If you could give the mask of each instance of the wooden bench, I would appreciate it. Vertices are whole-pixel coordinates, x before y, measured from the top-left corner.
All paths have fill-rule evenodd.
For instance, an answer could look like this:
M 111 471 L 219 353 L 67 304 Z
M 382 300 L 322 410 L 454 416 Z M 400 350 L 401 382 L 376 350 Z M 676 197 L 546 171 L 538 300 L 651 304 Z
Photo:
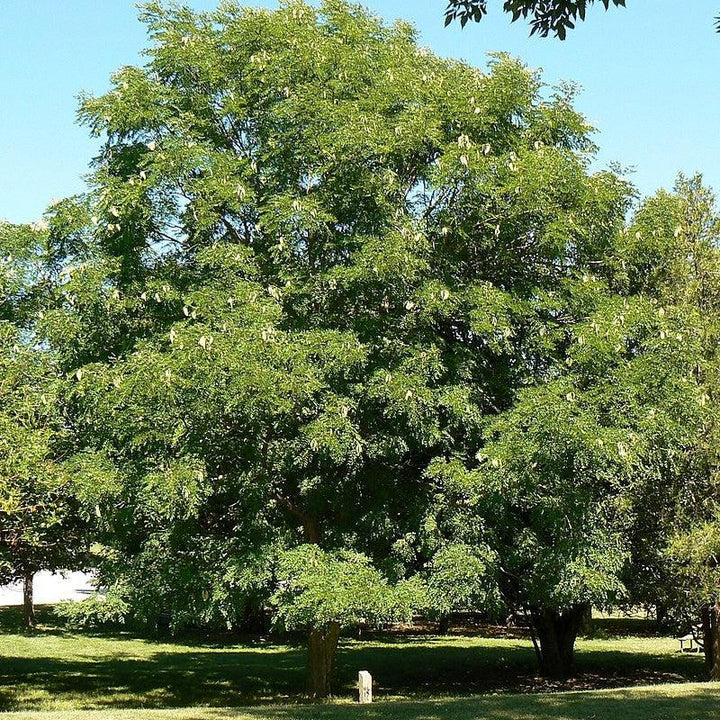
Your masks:
M 680 652 L 700 652 L 703 648 L 703 644 L 700 639 L 701 635 L 701 626 L 692 626 L 691 632 L 679 638 Z

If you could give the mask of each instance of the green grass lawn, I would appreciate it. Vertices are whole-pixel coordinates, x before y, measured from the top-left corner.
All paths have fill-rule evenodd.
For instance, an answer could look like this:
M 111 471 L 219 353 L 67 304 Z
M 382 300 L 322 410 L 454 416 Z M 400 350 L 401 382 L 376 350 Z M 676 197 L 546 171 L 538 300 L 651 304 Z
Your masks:
M 610 690 L 549 694 L 490 696 L 412 701 L 381 701 L 369 706 L 359 706 L 346 703 L 303 705 L 283 705 L 243 708 L 205 708 L 199 707 L 153 710 L 135 710 L 119 709 L 100 711 L 13 712 L 3 715 L 4 720 L 316 720 L 498 720 L 716 720 L 720 701 L 720 685 L 688 683 Z
M 222 639 L 202 638 L 159 641 L 126 633 L 75 633 L 56 625 L 48 609 L 40 609 L 41 628 L 31 633 L 18 628 L 15 611 L 0 611 L 0 710 L 22 712 L 4 715 L 8 720 L 20 717 L 69 718 L 205 719 L 216 718 L 343 718 L 351 714 L 365 718 L 433 719 L 438 718 L 614 718 L 689 718 L 718 717 L 719 689 L 709 684 L 690 684 L 703 678 L 703 660 L 695 655 L 679 655 L 674 639 L 624 634 L 616 629 L 609 636 L 578 641 L 577 678 L 567 686 L 547 686 L 535 676 L 534 656 L 530 642 L 524 639 L 485 638 L 466 636 L 392 636 L 364 641 L 342 640 L 337 663 L 337 698 L 332 705 L 301 704 L 305 673 L 305 648 L 259 641 L 238 643 Z M 376 704 L 367 709 L 351 705 L 353 686 L 359 669 L 368 669 L 376 680 Z M 596 687 L 619 688 L 588 693 L 515 695 L 517 691 Z M 641 690 L 620 688 L 631 684 L 684 682 Z M 54 711 L 58 714 L 34 716 L 30 711 Z M 129 708 L 155 709 L 158 713 L 148 711 L 129 712 Z M 102 711 L 99 715 L 77 711 Z

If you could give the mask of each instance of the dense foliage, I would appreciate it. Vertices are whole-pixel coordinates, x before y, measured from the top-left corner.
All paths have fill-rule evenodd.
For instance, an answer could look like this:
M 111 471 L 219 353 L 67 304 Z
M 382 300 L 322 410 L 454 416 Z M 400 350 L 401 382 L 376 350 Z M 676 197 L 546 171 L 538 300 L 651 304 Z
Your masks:
M 503 11 L 512 14 L 512 20 L 531 18 L 531 34 L 537 33 L 543 37 L 552 34 L 563 40 L 566 36 L 568 29 L 573 29 L 577 20 L 584 20 L 589 6 L 593 5 L 595 0 L 503 0 Z M 487 0 L 448 0 L 445 16 L 445 25 L 459 19 L 463 28 L 469 21 L 480 22 L 488 11 Z M 625 7 L 626 0 L 600 0 L 606 11 L 612 6 Z
M 25 619 L 28 624 L 34 624 L 32 600 L 32 577 L 40 570 L 70 569 L 82 562 L 87 547 L 85 514 L 73 494 L 68 468 L 72 452 L 72 443 L 67 425 L 58 406 L 60 383 L 51 351 L 39 342 L 35 329 L 38 315 L 49 280 L 44 273 L 45 232 L 41 229 L 2 223 L 0 227 L 0 408 L 0 582 L 23 581 L 25 585 Z
M 503 0 L 503 11 L 512 14 L 512 21 L 530 18 L 531 34 L 537 33 L 544 38 L 551 34 L 564 41 L 568 30 L 574 29 L 576 22 L 585 20 L 587 9 L 594 4 L 595 0 Z M 448 0 L 445 13 L 445 26 L 458 19 L 464 28 L 468 21 L 480 22 L 486 14 L 488 9 L 487 0 Z M 607 11 L 612 6 L 625 8 L 627 0 L 599 0 Z M 716 19 L 716 28 L 720 33 L 720 15 Z
M 94 517 L 101 579 L 113 588 L 111 604 L 95 600 L 65 614 L 85 623 L 130 618 L 144 622 L 264 627 L 268 610 L 276 627 L 307 634 L 312 695 L 327 695 L 340 629 L 407 619 L 417 610 L 440 620 L 460 610 L 523 612 L 529 618 L 542 670 L 562 678 L 572 670 L 574 640 L 590 608 L 639 602 L 707 616 L 708 647 L 719 648 L 713 534 L 717 519 L 716 397 L 718 321 L 718 223 L 710 194 L 696 177 L 633 208 L 633 190 L 615 171 L 593 171 L 592 127 L 572 108 L 573 88 L 544 86 L 538 74 L 505 55 L 493 56 L 486 72 L 419 49 L 412 27 L 384 24 L 360 8 L 329 0 L 319 8 L 293 1 L 272 12 L 226 4 L 209 14 L 151 1 L 141 11 L 151 37 L 146 66 L 119 69 L 107 94 L 82 99 L 80 118 L 104 141 L 85 194 L 52 205 L 41 252 L 48 279 L 33 273 L 7 296 L 32 297 L 33 314 L 11 309 L 3 375 L 8 429 L 29 418 L 2 453 L 6 509 L 25 527 L 15 476 L 58 489 L 47 526 L 66 529 L 66 503 Z M 702 564 L 705 582 L 679 597 L 670 582 L 690 578 Z
M 538 77 L 510 58 L 496 57 L 488 73 L 420 51 L 409 26 L 385 27 L 366 12 L 330 1 L 320 11 L 295 2 L 273 12 L 228 6 L 208 15 L 152 3 L 143 12 L 153 40 L 147 67 L 121 69 L 109 94 L 83 101 L 81 116 L 108 140 L 94 170 L 92 193 L 57 207 L 51 219 L 51 237 L 61 263 L 72 266 L 58 308 L 46 314 L 48 336 L 76 381 L 70 402 L 87 443 L 118 466 L 122 489 L 98 500 L 115 552 L 106 556 L 172 607 L 185 602 L 191 615 L 209 604 L 211 586 L 221 615 L 248 568 L 259 568 L 256 601 L 270 588 L 275 560 L 300 543 L 318 544 L 327 552 L 350 550 L 371 557 L 391 583 L 443 567 L 456 538 L 432 531 L 426 507 L 437 500 L 440 465 L 472 462 L 485 443 L 485 418 L 512 406 L 519 389 L 543 380 L 564 357 L 566 310 L 583 270 L 610 248 L 628 203 L 627 185 L 611 173 L 586 171 L 593 150 L 586 122 L 571 109 L 572 90 L 545 90 Z M 494 567 L 493 551 L 484 538 L 474 551 L 478 568 Z M 484 580 L 488 598 L 498 592 Z
M 662 402 L 644 410 L 653 414 L 657 429 L 647 440 L 645 476 L 635 500 L 639 515 L 633 540 L 636 576 L 629 583 L 634 598 L 655 604 L 686 631 L 702 617 L 706 661 L 713 677 L 720 677 L 720 612 L 715 559 L 713 546 L 718 516 L 718 399 L 717 394 L 720 328 L 720 222 L 713 195 L 697 178 L 680 177 L 673 194 L 661 192 L 642 204 L 627 235 L 625 261 L 634 270 L 632 282 L 657 300 L 664 322 L 671 317 L 676 328 L 662 327 L 663 338 L 677 342 L 675 357 L 682 360 L 681 364 L 665 356 L 651 374 L 662 381 Z

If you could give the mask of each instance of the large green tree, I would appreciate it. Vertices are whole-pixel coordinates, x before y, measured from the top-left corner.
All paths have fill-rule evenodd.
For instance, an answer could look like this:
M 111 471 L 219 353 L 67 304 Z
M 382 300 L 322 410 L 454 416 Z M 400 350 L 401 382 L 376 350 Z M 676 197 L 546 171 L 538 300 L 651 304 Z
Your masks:
M 44 317 L 47 338 L 76 382 L 68 401 L 85 444 L 112 459 L 118 470 L 108 488 L 91 488 L 110 543 L 108 570 L 129 579 L 127 592 L 153 597 L 144 607 L 170 606 L 180 618 L 214 608 L 232 620 L 233 606 L 272 597 L 278 621 L 307 630 L 311 645 L 311 693 L 327 694 L 338 625 L 366 617 L 379 619 L 406 614 L 413 598 L 440 613 L 474 602 L 497 602 L 497 554 L 486 535 L 469 538 L 431 532 L 427 507 L 438 499 L 433 471 L 444 463 L 471 463 L 483 449 L 485 421 L 513 405 L 520 389 L 551 373 L 561 349 L 551 334 L 565 306 L 555 291 L 603 256 L 621 226 L 629 189 L 613 173 L 587 171 L 594 150 L 587 122 L 572 109 L 572 90 L 544 88 L 538 76 L 510 58 L 495 56 L 487 73 L 419 49 L 413 29 L 401 23 L 387 27 L 364 11 L 333 0 L 318 9 L 294 1 L 273 12 L 228 4 L 209 14 L 151 2 L 141 11 L 152 39 L 146 66 L 120 69 L 108 94 L 83 100 L 80 117 L 106 142 L 93 168 L 91 193 L 56 205 L 49 218 L 56 259 L 68 272 L 55 306 Z M 438 602 L 451 570 L 461 562 L 484 576 L 464 583 L 452 604 Z M 537 607 L 557 607 L 553 595 L 537 591 Z M 429 593 L 409 579 L 425 576 Z

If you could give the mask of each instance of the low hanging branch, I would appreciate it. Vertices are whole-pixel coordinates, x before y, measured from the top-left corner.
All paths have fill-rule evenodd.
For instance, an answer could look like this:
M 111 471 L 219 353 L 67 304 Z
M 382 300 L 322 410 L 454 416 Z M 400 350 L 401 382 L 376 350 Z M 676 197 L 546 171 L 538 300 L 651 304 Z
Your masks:
M 504 0 L 503 10 L 512 14 L 513 23 L 521 18 L 526 19 L 531 16 L 531 34 L 539 33 L 543 38 L 551 34 L 561 39 L 565 39 L 568 29 L 573 29 L 578 19 L 584 20 L 588 6 L 594 4 L 595 0 Z M 463 27 L 470 21 L 480 22 L 487 13 L 487 0 L 449 0 L 445 15 L 445 26 L 458 19 Z M 599 0 L 607 11 L 611 5 L 625 7 L 625 0 Z
M 595 0 L 504 0 L 503 10 L 512 14 L 512 22 L 531 17 L 531 34 L 538 33 L 542 38 L 551 34 L 562 40 L 566 37 L 568 29 L 573 29 L 578 19 L 584 22 L 588 6 L 594 4 Z M 487 13 L 487 0 L 449 0 L 445 12 L 445 26 L 458 19 L 464 28 L 468 21 L 480 22 Z M 599 0 L 607 11 L 612 6 L 626 7 L 626 0 Z M 715 19 L 715 30 L 720 33 L 720 14 Z

